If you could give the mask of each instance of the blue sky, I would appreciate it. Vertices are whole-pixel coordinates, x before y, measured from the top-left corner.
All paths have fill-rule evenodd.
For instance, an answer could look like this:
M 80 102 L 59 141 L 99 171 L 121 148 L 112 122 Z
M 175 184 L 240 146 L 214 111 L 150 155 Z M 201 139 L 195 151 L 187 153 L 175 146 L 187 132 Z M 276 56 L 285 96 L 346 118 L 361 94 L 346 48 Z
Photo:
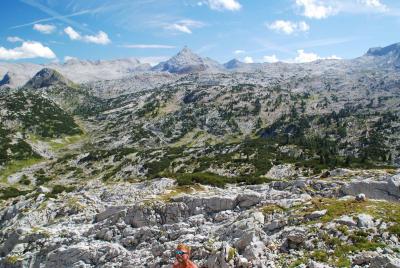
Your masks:
M 200 55 L 207 56 L 222 62 L 235 58 L 248 62 L 272 62 L 276 61 L 299 62 L 310 61 L 321 58 L 353 58 L 364 54 L 368 48 L 400 42 L 400 1 L 396 0 L 153 0 L 2 0 L 2 10 L 0 34 L 0 61 L 21 62 L 45 62 L 56 61 L 63 62 L 67 59 L 74 58 L 96 60 L 134 57 L 153 64 L 173 55 L 186 45 Z

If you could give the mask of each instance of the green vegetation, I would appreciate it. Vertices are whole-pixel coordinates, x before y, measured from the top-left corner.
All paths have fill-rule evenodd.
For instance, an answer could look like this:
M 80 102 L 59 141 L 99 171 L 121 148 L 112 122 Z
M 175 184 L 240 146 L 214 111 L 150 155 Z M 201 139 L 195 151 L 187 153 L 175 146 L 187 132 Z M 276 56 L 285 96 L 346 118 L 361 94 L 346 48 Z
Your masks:
M 334 267 L 351 267 L 351 261 L 348 256 L 352 254 L 363 251 L 374 251 L 378 248 L 384 248 L 385 244 L 379 242 L 379 238 L 375 237 L 371 240 L 368 240 L 368 234 L 363 231 L 356 231 L 350 235 L 351 243 L 347 243 L 336 237 L 331 234 L 324 232 L 320 236 L 325 243 L 333 252 L 333 254 L 328 254 L 326 250 L 315 250 L 308 253 L 303 257 L 291 263 L 289 267 L 296 267 L 301 264 L 307 264 L 309 261 L 311 259 L 318 262 L 326 263 Z
M 52 180 L 52 178 L 46 175 L 44 170 L 42 169 L 41 169 L 35 173 L 34 176 L 36 179 L 36 185 L 39 186 L 45 184 L 50 181 Z
M 168 192 L 158 196 L 157 199 L 159 199 L 165 202 L 170 202 L 173 197 L 183 194 L 191 194 L 195 192 L 200 192 L 204 190 L 204 189 L 201 185 L 197 184 L 193 184 L 195 185 L 186 186 L 188 185 L 183 186 L 179 186 L 175 187 Z
M 59 137 L 63 135 L 72 135 L 81 134 L 82 132 L 72 117 L 54 103 L 40 95 L 21 91 L 15 93 L 0 99 L 0 101 L 4 103 L 5 108 L 12 112 L 12 113 L 9 119 L 14 120 L 18 120 L 21 124 L 21 126 L 25 131 L 33 133 L 42 137 Z
M 19 181 L 20 184 L 25 185 L 26 185 L 26 186 L 31 184 L 31 182 L 28 177 L 24 174 Z
M 23 140 L 19 138 L 17 139 L 13 139 L 13 132 L 6 129 L 0 121 L 0 165 L 7 164 L 6 170 L 1 173 L 4 173 L 0 177 L 4 177 L 20 165 L 24 165 L 23 161 L 34 159 L 40 159 L 40 156 L 33 151 L 29 144 L 28 144 Z M 14 161 L 14 163 L 10 162 Z
M 191 173 L 188 173 L 184 174 L 179 174 L 175 175 L 176 180 L 178 184 L 179 185 L 183 186 L 184 185 L 191 185 L 197 183 L 205 185 L 210 185 L 220 187 L 224 187 L 227 182 L 228 182 L 226 178 L 215 174 L 209 173 L 197 173 L 189 174 Z
M 398 120 L 394 117 L 389 117 L 385 114 L 382 115 L 382 119 L 370 127 L 376 130 L 359 137 L 361 145 L 361 153 L 357 154 L 357 144 L 350 144 L 344 141 L 347 136 L 347 131 L 346 122 L 354 120 L 356 118 L 362 119 L 371 115 L 359 114 L 357 112 L 358 107 L 348 107 L 338 112 L 333 112 L 329 115 L 321 116 L 300 116 L 296 113 L 292 111 L 291 116 L 284 116 L 268 127 L 260 131 L 259 135 L 263 138 L 280 145 L 295 145 L 302 149 L 307 153 L 300 158 L 291 160 L 297 162 L 303 166 L 313 168 L 316 173 L 323 169 L 339 167 L 370 168 L 390 166 L 391 163 L 387 161 L 388 150 L 382 129 L 383 122 L 387 122 L 391 120 Z M 322 134 L 317 135 L 309 130 L 314 128 L 319 129 Z M 340 151 L 346 149 L 346 154 L 339 153 Z
M 229 262 L 230 261 L 237 255 L 237 250 L 235 248 L 231 247 L 232 248 L 229 248 L 227 261 Z
M 60 150 L 65 148 L 69 145 L 74 144 L 84 139 L 85 137 L 85 135 L 75 135 L 73 136 L 66 136 L 59 140 L 55 140 L 53 139 L 49 141 L 50 145 L 53 150 Z
M 30 191 L 21 191 L 16 188 L 12 187 L 8 187 L 6 188 L 0 189 L 0 200 L 7 200 L 7 199 L 16 197 L 30 193 Z
M 67 204 L 68 208 L 72 209 L 76 211 L 83 211 L 85 207 L 86 206 L 80 203 L 78 198 L 76 197 L 71 197 L 67 200 Z
M 272 181 L 267 178 L 255 177 L 247 176 L 233 177 L 229 177 L 221 176 L 216 174 L 203 172 L 205 173 L 194 173 L 172 174 L 169 175 L 177 180 L 178 185 L 192 185 L 197 183 L 205 185 L 209 185 L 219 187 L 224 187 L 226 184 L 231 183 L 260 184 Z
M 400 237 L 400 222 L 397 222 L 397 223 L 393 225 L 388 228 L 389 233 L 396 235 L 399 239 Z
M 400 217 L 400 204 L 392 202 L 378 201 L 374 201 L 368 200 L 363 202 L 352 200 L 341 200 L 326 198 L 317 198 L 312 200 L 311 205 L 303 209 L 296 208 L 294 212 L 297 216 L 302 217 L 314 211 L 319 210 L 327 209 L 327 213 L 319 219 L 309 222 L 309 224 L 319 222 L 328 223 L 344 215 L 356 215 L 361 213 L 365 213 L 370 215 L 377 219 L 381 219 L 389 225 L 388 230 L 391 234 L 399 235 Z M 351 267 L 351 262 L 348 255 L 363 251 L 374 251 L 378 248 L 383 248 L 387 246 L 380 240 L 382 239 L 379 235 L 375 236 L 371 236 L 367 231 L 361 230 L 350 230 L 346 225 L 340 225 L 336 229 L 348 237 L 351 243 L 339 239 L 336 234 L 323 231 L 318 235 L 334 253 L 328 256 L 324 251 L 318 250 L 311 252 L 301 259 L 292 263 L 289 267 L 294 267 L 302 263 L 307 263 L 309 259 L 330 264 L 336 267 Z M 272 205 L 266 207 L 267 213 L 275 212 L 275 209 L 280 210 Z M 321 232 L 319 229 L 314 229 L 314 232 Z
M 262 207 L 260 211 L 267 215 L 268 215 L 276 213 L 284 212 L 286 209 L 276 204 L 269 204 L 267 205 Z
M 10 162 L 1 170 L 0 177 L 1 180 L 6 180 L 8 176 L 9 176 L 23 169 L 24 168 L 31 166 L 40 162 L 42 160 L 39 158 L 34 158 L 30 159 L 15 161 Z
M 60 194 L 64 192 L 66 192 L 68 193 L 73 191 L 77 188 L 74 186 L 70 186 L 58 185 L 54 185 L 51 192 L 46 194 L 46 197 L 49 198 L 55 198 Z
M 310 257 L 315 260 L 319 262 L 327 262 L 329 258 L 329 256 L 326 251 L 320 250 L 316 250 L 312 252 Z
M 354 215 L 360 213 L 366 213 L 376 218 L 380 218 L 387 222 L 396 224 L 400 224 L 400 204 L 396 203 L 381 201 L 372 201 L 370 200 L 362 202 L 354 200 L 343 200 L 324 198 L 318 198 L 312 200 L 312 204 L 308 207 L 300 212 L 302 214 L 308 214 L 314 211 L 326 209 L 327 213 L 321 218 L 317 221 L 325 222 L 329 222 L 344 215 Z
M 17 255 L 8 255 L 5 259 L 5 263 L 11 265 L 15 265 L 19 262 L 23 260 L 23 258 L 21 256 Z

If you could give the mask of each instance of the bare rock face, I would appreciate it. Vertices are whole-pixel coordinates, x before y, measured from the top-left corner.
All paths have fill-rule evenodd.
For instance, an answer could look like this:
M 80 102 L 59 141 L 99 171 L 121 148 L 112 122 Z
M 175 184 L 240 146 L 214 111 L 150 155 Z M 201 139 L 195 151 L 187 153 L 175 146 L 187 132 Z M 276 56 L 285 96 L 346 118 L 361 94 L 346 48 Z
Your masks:
M 281 165 L 273 166 L 265 176 L 269 178 L 276 179 L 285 179 L 290 178 L 297 174 L 297 173 L 295 170 L 293 165 L 289 164 L 284 164 L 286 165 Z
M 357 179 L 343 186 L 341 190 L 345 195 L 351 195 L 355 196 L 359 194 L 364 194 L 367 198 L 376 199 L 381 199 L 391 201 L 395 201 L 400 202 L 400 175 L 396 175 L 384 180 L 379 181 L 375 180 L 361 180 Z
M 386 267 L 389 268 L 400 268 L 400 259 L 398 258 L 394 258 L 387 256 L 377 256 L 371 261 L 370 268 Z

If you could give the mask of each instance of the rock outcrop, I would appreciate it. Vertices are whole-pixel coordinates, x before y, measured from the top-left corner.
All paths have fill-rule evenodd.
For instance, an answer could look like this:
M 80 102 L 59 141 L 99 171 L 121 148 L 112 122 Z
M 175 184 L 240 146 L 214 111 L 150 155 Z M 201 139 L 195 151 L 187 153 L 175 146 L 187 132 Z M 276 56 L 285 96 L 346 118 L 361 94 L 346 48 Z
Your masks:
M 356 179 L 345 185 L 343 187 L 341 190 L 344 194 L 349 195 L 353 195 L 355 196 L 359 194 L 364 194 L 367 198 L 388 200 L 389 201 L 395 201 L 400 202 L 400 175 L 396 175 L 388 178 L 386 180 L 382 180 L 378 181 L 373 179 L 363 179 L 365 180 Z

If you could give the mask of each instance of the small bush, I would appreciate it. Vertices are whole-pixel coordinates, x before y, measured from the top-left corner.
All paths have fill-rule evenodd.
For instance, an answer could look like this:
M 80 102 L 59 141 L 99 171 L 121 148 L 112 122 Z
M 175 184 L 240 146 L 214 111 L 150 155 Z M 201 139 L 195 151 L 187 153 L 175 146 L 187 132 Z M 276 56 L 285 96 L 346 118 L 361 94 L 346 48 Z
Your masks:
M 398 235 L 396 236 L 400 237 L 400 223 L 396 223 L 398 224 L 393 225 L 388 228 L 388 230 L 391 234 Z
M 25 175 L 23 175 L 20 180 L 19 183 L 20 183 L 24 185 L 30 185 L 31 183 L 31 182 L 27 176 Z
M 76 188 L 75 186 L 71 186 L 55 185 L 50 193 L 46 194 L 46 197 L 51 198 L 56 198 L 58 194 L 65 192 L 69 193 L 70 192 L 74 191 Z
M 11 198 L 17 197 L 19 196 L 24 195 L 30 192 L 31 191 L 21 191 L 16 188 L 12 187 L 7 187 L 9 188 L 0 189 L 0 199 L 5 200 Z
M 178 185 L 182 186 L 185 185 L 191 185 L 197 183 L 205 185 L 210 185 L 218 187 L 224 187 L 228 181 L 229 180 L 225 177 L 218 175 L 210 173 L 188 173 L 184 174 L 176 174 L 175 177 L 177 181 Z
M 311 255 L 312 259 L 313 259 L 319 262 L 326 262 L 330 259 L 329 258 L 328 254 L 324 251 L 320 250 L 318 250 L 314 251 Z

